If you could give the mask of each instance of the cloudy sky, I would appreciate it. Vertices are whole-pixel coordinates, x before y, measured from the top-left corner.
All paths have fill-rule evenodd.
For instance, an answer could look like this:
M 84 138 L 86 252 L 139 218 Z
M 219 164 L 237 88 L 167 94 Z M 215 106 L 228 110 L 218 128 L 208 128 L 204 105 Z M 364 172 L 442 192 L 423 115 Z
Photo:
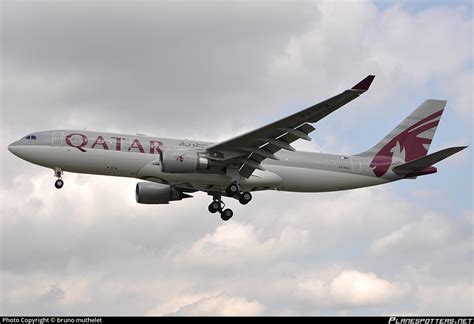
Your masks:
M 247 207 L 229 201 L 236 215 L 227 224 L 206 210 L 210 199 L 204 194 L 165 206 L 145 206 L 134 203 L 135 180 L 86 175 L 65 174 L 65 188 L 56 191 L 52 171 L 21 161 L 7 151 L 7 145 L 29 132 L 59 128 L 84 129 L 148 134 L 157 136 L 219 141 L 259 126 L 324 99 L 352 85 L 370 73 L 377 76 L 369 92 L 317 124 L 311 143 L 297 143 L 298 149 L 336 153 L 358 153 L 373 145 L 426 98 L 449 100 L 430 150 L 473 143 L 473 4 L 469 1 L 357 1 L 223 1 L 217 2 L 1 1 L 1 180 L 0 184 L 1 220 L 0 314 L 126 314 L 130 315 L 201 314 L 473 314 L 473 147 L 439 164 L 439 174 L 379 187 L 324 194 L 258 193 Z

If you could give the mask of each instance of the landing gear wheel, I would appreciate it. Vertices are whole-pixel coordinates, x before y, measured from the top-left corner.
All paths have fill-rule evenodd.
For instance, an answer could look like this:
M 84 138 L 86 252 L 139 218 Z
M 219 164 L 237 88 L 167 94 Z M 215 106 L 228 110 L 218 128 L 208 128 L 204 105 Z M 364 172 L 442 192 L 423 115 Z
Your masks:
M 233 213 L 234 212 L 230 209 L 226 209 L 221 212 L 221 219 L 225 221 L 228 221 L 231 217 L 232 219 Z
M 61 179 L 58 179 L 57 181 L 56 179 L 55 186 L 57 189 L 61 189 L 63 187 L 64 183 L 65 182 Z
M 231 183 L 226 189 L 226 194 L 230 197 L 232 197 L 238 194 L 240 188 L 239 187 L 236 183 Z
M 63 187 L 64 183 L 64 182 L 61 178 L 63 174 L 63 172 L 60 167 L 56 167 L 54 170 L 54 175 L 57 179 L 55 183 L 55 188 L 60 189 Z
M 247 204 L 252 200 L 252 196 L 250 192 L 243 192 L 239 197 L 239 201 L 242 205 L 246 205 Z
M 209 212 L 214 213 L 215 213 L 221 209 L 221 203 L 218 201 L 213 201 L 208 207 Z

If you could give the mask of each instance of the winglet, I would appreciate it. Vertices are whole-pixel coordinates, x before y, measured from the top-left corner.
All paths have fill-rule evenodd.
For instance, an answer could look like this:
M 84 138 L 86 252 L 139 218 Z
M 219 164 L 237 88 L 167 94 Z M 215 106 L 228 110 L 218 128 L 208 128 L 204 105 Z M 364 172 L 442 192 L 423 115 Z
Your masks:
M 351 90 L 366 91 L 368 90 L 371 84 L 375 77 L 375 75 L 370 75 L 368 76 L 357 84 L 351 88 Z

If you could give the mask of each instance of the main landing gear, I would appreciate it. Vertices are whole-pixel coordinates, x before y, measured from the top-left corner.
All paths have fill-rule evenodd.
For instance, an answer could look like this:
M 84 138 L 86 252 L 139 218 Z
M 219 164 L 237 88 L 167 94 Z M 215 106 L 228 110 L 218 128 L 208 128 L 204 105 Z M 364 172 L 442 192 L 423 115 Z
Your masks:
M 208 206 L 208 210 L 212 213 L 220 212 L 222 220 L 227 221 L 233 216 L 233 211 L 230 209 L 224 209 L 225 205 L 222 201 L 220 196 L 214 196 L 214 198 L 210 205 Z
M 251 201 L 252 197 L 251 193 L 249 192 L 244 192 L 240 194 L 239 193 L 238 199 L 241 204 L 244 205 L 248 204 Z
M 238 200 L 242 205 L 246 205 L 247 204 L 251 201 L 252 197 L 251 193 L 246 191 L 244 192 L 240 192 L 240 187 L 236 182 L 232 182 L 226 189 L 226 192 L 227 196 L 232 197 Z
M 226 192 L 227 196 L 232 197 L 237 194 L 238 194 L 240 189 L 237 183 L 232 183 L 226 188 Z
M 62 177 L 63 171 L 59 168 L 55 168 L 54 172 L 54 176 L 58 178 L 55 182 L 55 186 L 57 189 L 61 189 L 63 187 L 64 183 L 63 179 L 62 181 Z
M 221 193 L 215 194 L 213 200 L 209 206 L 208 205 L 208 210 L 212 213 L 220 212 L 222 220 L 227 221 L 233 216 L 233 211 L 230 209 L 224 209 L 225 205 L 222 200 Z M 244 192 L 240 193 L 240 186 L 236 183 L 232 183 L 226 188 L 225 192 L 227 196 L 237 199 L 242 205 L 246 205 L 252 200 L 252 196 L 250 192 Z

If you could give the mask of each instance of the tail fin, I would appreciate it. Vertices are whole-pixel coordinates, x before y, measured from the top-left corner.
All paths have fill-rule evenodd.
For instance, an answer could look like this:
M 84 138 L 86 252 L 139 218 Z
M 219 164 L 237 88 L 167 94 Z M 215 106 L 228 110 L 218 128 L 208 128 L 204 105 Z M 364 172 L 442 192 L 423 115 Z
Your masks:
M 426 156 L 438 125 L 446 103 L 444 100 L 440 100 L 428 99 L 415 110 L 403 121 L 378 143 L 370 149 L 357 155 L 360 156 L 372 158 L 370 166 L 378 177 L 383 176 L 389 169 L 393 161 L 404 163 Z

